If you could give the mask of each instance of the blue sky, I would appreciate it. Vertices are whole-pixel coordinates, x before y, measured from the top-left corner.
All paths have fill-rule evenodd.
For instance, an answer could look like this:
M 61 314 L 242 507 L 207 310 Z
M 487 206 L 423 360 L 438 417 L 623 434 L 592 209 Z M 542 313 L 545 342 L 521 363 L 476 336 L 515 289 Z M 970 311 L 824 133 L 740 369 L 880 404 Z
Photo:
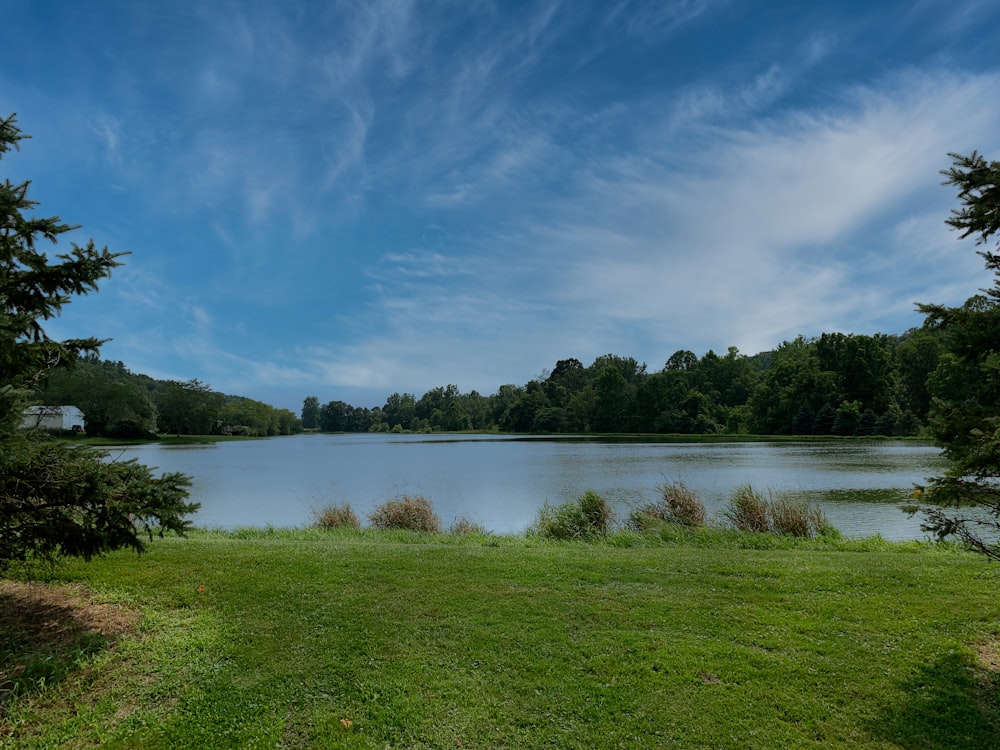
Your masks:
M 587 363 L 605 353 L 634 356 L 656 371 L 675 350 L 757 353 L 801 334 L 901 332 L 920 323 L 915 301 L 957 304 L 991 282 L 971 240 L 959 241 L 943 222 L 957 202 L 938 174 L 954 151 L 1000 159 L 1000 5 L 992 0 L 813 2 L 715 0 L 512 2 L 372 0 L 367 2 L 35 1 L 4 3 L 0 43 L 0 113 L 15 112 L 30 140 L 0 163 L 1 177 L 30 180 L 39 211 L 84 226 L 71 239 L 133 252 L 98 294 L 75 300 L 48 328 L 55 338 L 88 335 L 111 338 L 102 355 L 157 378 L 201 379 L 220 391 L 245 395 L 298 411 L 305 395 L 375 406 L 393 391 L 416 393 L 448 383 L 489 395 L 504 383 L 522 384 L 568 356 Z

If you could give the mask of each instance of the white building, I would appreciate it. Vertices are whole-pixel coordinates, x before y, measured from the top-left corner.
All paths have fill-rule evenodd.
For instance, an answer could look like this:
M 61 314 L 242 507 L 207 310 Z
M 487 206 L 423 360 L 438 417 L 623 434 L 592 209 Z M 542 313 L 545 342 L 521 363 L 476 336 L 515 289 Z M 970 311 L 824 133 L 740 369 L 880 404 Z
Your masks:
M 81 410 L 74 406 L 36 406 L 28 407 L 22 414 L 21 427 L 25 429 L 66 430 L 84 430 L 84 416 Z

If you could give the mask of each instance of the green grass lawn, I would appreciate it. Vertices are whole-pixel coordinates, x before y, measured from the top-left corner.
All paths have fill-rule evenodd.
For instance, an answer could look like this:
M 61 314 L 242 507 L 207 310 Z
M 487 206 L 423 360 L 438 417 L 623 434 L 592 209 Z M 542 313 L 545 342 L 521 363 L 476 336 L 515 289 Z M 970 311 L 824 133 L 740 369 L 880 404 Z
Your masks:
M 301 530 L 156 540 L 141 559 L 126 553 L 58 568 L 50 581 L 83 583 L 95 598 L 141 612 L 140 624 L 114 641 L 93 638 L 57 655 L 26 654 L 9 627 L 1 632 L 4 662 L 48 658 L 50 674 L 7 694 L 0 724 L 0 747 L 205 748 L 503 748 L 1000 748 L 1000 685 L 995 648 L 1000 628 L 1000 567 L 953 548 L 912 544 L 795 542 L 717 531 L 653 542 L 619 534 L 606 543 L 553 543 L 532 539 Z

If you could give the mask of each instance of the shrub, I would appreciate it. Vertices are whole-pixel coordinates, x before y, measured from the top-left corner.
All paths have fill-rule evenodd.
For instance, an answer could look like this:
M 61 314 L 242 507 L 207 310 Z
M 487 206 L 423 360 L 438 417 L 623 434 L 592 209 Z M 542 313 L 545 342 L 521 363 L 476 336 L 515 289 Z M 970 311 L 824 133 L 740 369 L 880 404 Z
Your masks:
M 644 505 L 638 508 L 630 514 L 629 523 L 630 528 L 641 531 L 652 528 L 664 523 L 690 527 L 700 527 L 706 524 L 706 510 L 699 497 L 682 482 L 675 484 L 666 484 L 661 487 L 661 499 L 657 502 Z
M 821 535 L 835 534 L 836 530 L 831 526 L 822 510 L 806 503 L 797 503 L 784 500 L 769 500 L 756 491 L 749 485 L 743 485 L 736 490 L 724 515 L 737 529 L 754 532 L 768 532 L 781 535 L 809 538 Z
M 736 489 L 730 499 L 730 503 L 722 515 L 738 529 L 755 532 L 767 532 L 771 530 L 768 511 L 769 501 L 751 487 L 748 483 Z
M 318 528 L 329 529 L 337 529 L 344 528 L 359 529 L 361 525 L 355 513 L 349 505 L 330 505 L 313 513 L 314 519 L 313 525 Z
M 485 528 L 464 516 L 461 516 L 455 520 L 449 530 L 450 533 L 458 535 L 487 535 L 488 533 Z
M 614 522 L 614 515 L 606 499 L 589 489 L 579 499 L 554 507 L 547 504 L 540 510 L 533 529 L 542 536 L 557 539 L 588 539 L 607 534 Z
M 822 510 L 804 503 L 793 503 L 786 501 L 780 501 L 771 504 L 771 515 L 773 532 L 780 534 L 788 534 L 799 537 L 812 537 L 823 534 L 826 530 L 831 528 Z
M 420 496 L 404 496 L 388 500 L 372 512 L 368 517 L 373 527 L 381 530 L 400 529 L 425 532 L 439 532 L 441 528 L 440 520 L 434 512 L 430 501 Z

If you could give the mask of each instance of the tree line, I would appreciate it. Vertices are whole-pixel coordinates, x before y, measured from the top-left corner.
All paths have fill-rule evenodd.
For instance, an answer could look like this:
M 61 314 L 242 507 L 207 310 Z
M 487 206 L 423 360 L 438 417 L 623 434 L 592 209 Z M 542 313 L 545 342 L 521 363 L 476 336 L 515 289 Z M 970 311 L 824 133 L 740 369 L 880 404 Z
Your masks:
M 731 346 L 724 356 L 710 350 L 700 358 L 687 349 L 674 352 L 656 372 L 631 357 L 607 354 L 586 365 L 574 358 L 559 360 L 552 369 L 524 385 L 502 384 L 495 394 L 462 393 L 456 384 L 433 388 L 418 398 L 412 393 L 393 393 L 380 408 L 357 407 L 336 399 L 321 405 L 316 395 L 305 398 L 301 414 L 302 427 L 327 432 L 385 432 L 484 431 L 549 433 L 755 434 L 824 435 L 916 435 L 926 428 L 933 397 L 947 395 L 948 379 L 939 369 L 944 351 L 940 333 L 930 326 L 898 335 L 825 333 L 816 338 L 787 341 L 774 350 L 747 357 Z
M 85 419 L 84 429 L 88 434 L 120 438 L 149 437 L 159 433 L 194 435 L 220 434 L 254 436 L 288 435 L 301 431 L 301 422 L 294 412 L 244 397 L 222 394 L 196 379 L 187 381 L 159 380 L 130 371 L 121 361 L 104 360 L 91 352 L 80 357 L 71 366 L 53 371 L 37 390 L 36 401 L 45 405 L 75 405 L 83 412 Z

